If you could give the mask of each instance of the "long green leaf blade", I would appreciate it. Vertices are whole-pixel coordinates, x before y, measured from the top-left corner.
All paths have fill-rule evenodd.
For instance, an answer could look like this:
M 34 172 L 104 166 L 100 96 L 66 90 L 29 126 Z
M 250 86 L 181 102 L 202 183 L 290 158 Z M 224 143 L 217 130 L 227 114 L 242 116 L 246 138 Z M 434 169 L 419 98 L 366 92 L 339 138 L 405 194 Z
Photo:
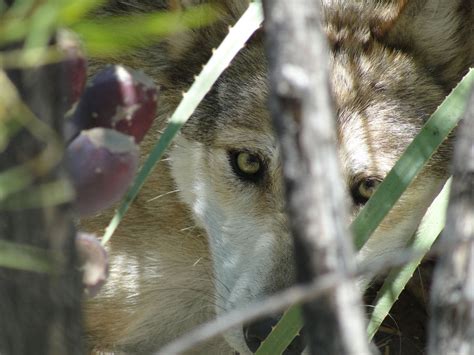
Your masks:
M 201 72 L 184 97 L 171 117 L 168 125 L 147 159 L 144 164 L 135 180 L 108 226 L 102 240 L 102 244 L 106 244 L 115 231 L 131 203 L 135 198 L 151 172 L 163 155 L 165 150 L 169 147 L 173 138 L 184 124 L 189 118 L 215 82 L 250 37 L 259 27 L 263 20 L 263 13 L 259 2 L 251 3 L 249 7 L 233 28 L 230 29 L 228 34 L 222 43 L 215 51 L 208 63 L 204 66 Z
M 290 345 L 294 338 L 298 336 L 303 326 L 303 322 L 300 305 L 294 305 L 285 312 L 280 320 L 266 339 L 262 342 L 255 355 L 273 355 L 282 354 L 286 348 Z
M 105 57 L 123 54 L 124 51 L 132 50 L 140 47 L 144 47 L 161 39 L 163 36 L 198 27 L 210 24 L 216 17 L 216 12 L 212 6 L 203 5 L 181 12 L 174 12 L 164 11 L 148 14 L 138 14 L 123 16 L 106 17 L 104 18 L 88 20 L 83 20 L 71 26 L 74 31 L 79 34 L 83 41 L 88 54 L 94 57 Z
M 355 241 L 356 248 L 360 250 L 365 243 L 405 190 L 413 180 L 436 150 L 455 127 L 463 115 L 466 105 L 466 99 L 474 80 L 474 72 L 472 68 L 469 72 L 438 108 L 426 123 L 420 132 L 415 138 L 381 184 L 354 221 L 351 226 Z
M 367 329 L 369 340 L 371 340 L 410 279 L 426 253 L 427 253 L 436 239 L 443 229 L 445 224 L 451 181 L 450 179 L 428 209 L 412 241 L 410 248 L 413 252 L 418 252 L 420 256 L 404 266 L 393 270 L 389 274 L 377 295 L 374 308 Z
M 474 82 L 474 72 L 472 68 L 453 91 L 443 102 L 427 122 L 423 128 L 398 161 L 351 225 L 357 249 L 361 248 L 414 178 L 436 150 L 458 123 L 464 112 L 469 91 Z M 377 326 L 376 319 L 381 320 L 383 311 L 376 310 L 369 326 L 371 333 Z M 277 326 L 290 331 L 292 324 L 283 316 Z M 396 282 L 404 286 L 401 278 L 406 278 L 405 274 L 414 274 L 407 268 Z M 385 312 L 383 305 L 378 306 Z M 391 278 L 396 278 L 395 271 Z M 408 265 L 413 267 L 414 262 Z M 440 217 L 438 222 L 444 220 Z
M 13 268 L 13 269 L 36 272 L 54 272 L 55 268 L 55 264 L 50 254 L 45 250 L 30 246 L 13 243 L 2 240 L 0 240 L 0 267 Z

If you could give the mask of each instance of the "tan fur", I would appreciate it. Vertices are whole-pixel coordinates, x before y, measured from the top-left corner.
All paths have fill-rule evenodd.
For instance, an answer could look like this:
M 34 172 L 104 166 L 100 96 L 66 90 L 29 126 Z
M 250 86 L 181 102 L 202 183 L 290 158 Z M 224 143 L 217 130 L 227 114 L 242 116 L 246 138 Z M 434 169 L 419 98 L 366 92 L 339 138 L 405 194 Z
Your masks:
M 143 354 L 151 352 L 199 324 L 229 310 L 288 286 L 294 281 L 291 240 L 286 227 L 278 151 L 266 104 L 268 93 L 262 35 L 261 31 L 253 36 L 244 50 L 237 56 L 184 128 L 167 159 L 159 163 L 109 245 L 111 268 L 111 276 L 102 293 L 86 305 L 86 320 L 90 345 L 96 350 Z M 346 1 L 342 0 L 322 0 L 325 18 L 324 25 L 331 50 L 330 62 L 333 93 L 338 116 L 338 135 L 341 164 L 350 192 L 362 177 L 383 178 L 432 112 L 474 61 L 473 0 Z M 116 60 L 147 71 L 163 88 L 158 121 L 141 146 L 144 155 L 151 149 L 170 114 L 201 67 L 246 6 L 245 0 L 212 1 L 220 5 L 222 20 L 208 28 L 177 34 L 166 42 Z M 449 142 L 442 147 L 377 230 L 372 239 L 358 255 L 359 262 L 369 264 L 402 248 L 447 175 L 451 146 Z M 236 149 L 248 150 L 259 154 L 267 160 L 267 173 L 261 185 L 252 186 L 237 179 L 229 167 L 227 151 Z M 193 352 L 204 354 L 233 354 L 232 346 L 242 354 L 247 353 L 240 329 L 236 330 Z M 140 11 L 164 7 L 163 1 L 123 1 L 108 8 L 105 12 Z M 108 213 L 82 223 L 83 228 L 101 233 L 112 214 Z M 172 1 L 176 11 L 193 3 Z M 354 203 L 352 219 L 361 207 Z M 361 280 L 362 287 L 369 281 Z

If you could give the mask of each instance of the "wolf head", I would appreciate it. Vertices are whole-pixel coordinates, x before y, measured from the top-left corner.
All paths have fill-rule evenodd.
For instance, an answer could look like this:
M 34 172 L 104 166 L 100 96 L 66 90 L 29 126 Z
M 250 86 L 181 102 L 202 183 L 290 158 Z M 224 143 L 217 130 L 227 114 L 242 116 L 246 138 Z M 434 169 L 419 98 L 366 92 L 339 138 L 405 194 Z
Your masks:
M 292 245 L 285 214 L 278 144 L 275 139 L 268 110 L 267 66 L 261 31 L 256 33 L 231 64 L 184 128 L 170 155 L 174 179 L 182 193 L 181 197 L 193 212 L 196 222 L 207 231 L 214 269 L 218 313 L 237 308 L 290 285 L 295 279 Z M 432 113 L 471 63 L 472 54 L 463 44 L 468 2 L 459 1 L 323 1 L 325 30 L 330 50 L 331 86 L 336 109 L 340 161 L 352 204 L 352 218 L 358 212 Z M 440 150 L 379 227 L 357 257 L 360 263 L 372 263 L 403 248 L 447 175 L 450 147 L 448 142 Z M 170 98 L 177 99 L 226 33 L 228 25 L 232 24 L 248 5 L 245 1 L 221 2 L 222 21 L 210 28 L 179 35 L 168 43 L 165 70 L 160 71 L 165 87 L 170 88 Z M 227 341 L 242 354 L 248 351 L 249 340 L 245 339 L 241 328 L 227 334 Z
M 263 31 L 259 30 L 236 57 L 184 127 L 169 155 L 172 173 L 182 201 L 188 206 L 196 222 L 207 234 L 215 280 L 216 310 L 218 314 L 237 308 L 293 284 L 295 277 L 292 242 L 287 226 L 279 151 L 267 105 L 269 93 Z M 472 63 L 473 50 L 465 45 L 472 42 L 472 1 L 450 0 L 374 1 L 322 0 L 323 24 L 330 52 L 331 87 L 335 106 L 340 163 L 351 203 L 351 219 L 355 216 L 432 113 Z M 133 61 L 154 76 L 163 89 L 160 118 L 167 118 L 203 65 L 248 5 L 246 0 L 212 1 L 220 13 L 220 20 L 211 26 L 178 34 L 154 50 L 137 54 Z M 448 141 L 435 155 L 398 202 L 357 256 L 357 262 L 368 265 L 400 250 L 412 235 L 425 211 L 447 176 L 451 149 Z M 255 344 L 241 328 L 226 334 L 226 341 L 242 355 L 255 348 Z M 172 1 L 174 8 L 191 6 L 205 1 Z M 140 1 L 143 11 L 154 2 Z M 369 280 L 361 280 L 362 289 Z

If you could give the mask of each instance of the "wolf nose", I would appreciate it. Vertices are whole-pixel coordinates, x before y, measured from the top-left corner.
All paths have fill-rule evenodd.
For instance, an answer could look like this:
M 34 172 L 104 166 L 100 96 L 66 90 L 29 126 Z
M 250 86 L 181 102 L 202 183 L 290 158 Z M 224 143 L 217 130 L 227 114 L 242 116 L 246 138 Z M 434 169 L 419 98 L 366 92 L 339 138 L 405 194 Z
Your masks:
M 266 318 L 245 326 L 243 328 L 244 336 L 246 343 L 248 347 L 252 352 L 256 352 L 262 342 L 270 333 L 281 317 L 274 317 L 270 318 Z M 301 354 L 305 347 L 304 339 L 302 335 L 298 335 L 287 348 L 283 353 L 285 355 L 297 355 Z

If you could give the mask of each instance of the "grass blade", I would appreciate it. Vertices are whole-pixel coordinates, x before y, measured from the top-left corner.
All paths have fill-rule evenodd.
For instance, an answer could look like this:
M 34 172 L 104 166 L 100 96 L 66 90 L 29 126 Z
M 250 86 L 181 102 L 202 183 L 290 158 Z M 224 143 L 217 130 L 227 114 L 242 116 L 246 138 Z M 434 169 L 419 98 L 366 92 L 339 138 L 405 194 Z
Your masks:
M 249 38 L 259 27 L 263 20 L 261 5 L 259 2 L 251 3 L 249 7 L 233 28 L 231 28 L 228 34 L 222 43 L 215 51 L 208 63 L 204 66 L 201 72 L 185 95 L 170 119 L 169 123 L 138 174 L 132 186 L 127 193 L 125 197 L 108 226 L 102 240 L 104 246 L 112 236 L 130 205 L 136 196 L 151 172 L 161 158 L 175 136 L 180 129 L 189 118 L 215 82 Z
M 75 190 L 70 181 L 65 178 L 50 182 L 46 182 L 38 186 L 32 188 L 28 188 L 16 194 L 11 195 L 7 198 L 3 200 L 0 197 L 0 211 L 8 210 L 10 211 L 15 210 L 34 209 L 32 208 L 49 207 L 69 203 L 75 199 Z
M 355 238 L 355 245 L 358 250 L 362 247 L 411 182 L 443 141 L 454 128 L 462 117 L 466 106 L 466 102 L 470 89 L 474 82 L 474 72 L 472 68 L 463 79 L 432 115 L 420 132 L 406 150 L 351 225 L 351 229 Z M 412 268 L 417 266 L 419 262 L 414 261 L 403 268 L 398 275 L 398 270 L 391 273 L 384 287 L 389 288 L 390 282 L 396 282 L 397 288 L 403 289 L 413 273 Z M 394 301 L 390 303 L 386 301 L 389 296 L 384 292 L 384 297 L 374 312 L 368 328 L 369 335 L 379 327 L 378 321 L 382 322 L 386 314 L 382 316 L 384 312 L 388 313 Z M 292 328 L 292 321 L 283 316 L 277 325 L 281 331 L 296 334 Z M 440 217 L 439 212 L 435 212 L 439 222 L 444 222 L 444 217 Z M 430 234 L 421 238 L 436 238 L 439 233 L 435 235 Z M 429 234 L 431 232 L 423 228 L 418 233 Z M 430 207 L 431 214 L 435 214 L 432 209 L 439 211 L 439 207 Z M 423 242 L 414 242 L 413 247 L 417 247 L 419 243 L 424 246 Z M 432 229 L 431 233 L 435 233 L 439 226 Z M 434 200 L 439 204 L 442 196 Z M 273 331 L 268 338 L 273 338 Z M 424 217 L 429 220 L 435 217 Z M 274 346 L 269 343 L 266 347 Z
M 48 251 L 38 248 L 26 245 L 22 245 L 17 243 L 13 243 L 2 240 L 0 240 L 0 267 L 13 268 L 13 269 L 36 272 L 54 272 L 56 264 Z
M 59 0 L 60 8 L 58 16 L 60 23 L 67 26 L 76 23 L 86 16 L 89 13 L 104 4 L 107 0 L 77 0 L 73 1 L 67 0 Z
M 354 221 L 351 226 L 355 241 L 356 248 L 361 249 L 364 244 L 415 177 L 440 145 L 461 119 L 465 109 L 467 96 L 474 81 L 474 72 L 472 68 L 469 72 L 437 109 L 426 123 L 420 132 L 415 138 L 381 184 Z
M 371 340 L 410 279 L 426 253 L 427 253 L 436 239 L 443 229 L 445 224 L 451 181 L 450 179 L 428 209 L 411 243 L 410 248 L 415 252 L 419 252 L 420 256 L 404 266 L 393 270 L 389 274 L 377 295 L 374 308 L 367 329 L 369 340 Z
M 148 14 L 138 14 L 122 16 L 105 17 L 100 19 L 84 20 L 70 26 L 74 31 L 79 34 L 84 43 L 85 48 L 87 53 L 93 57 L 105 57 L 123 54 L 123 52 L 146 46 L 163 38 L 163 36 L 207 25 L 216 19 L 216 12 L 212 6 L 203 5 L 181 12 L 174 12 L 164 11 Z
M 288 347 L 294 338 L 299 335 L 303 325 L 303 322 L 300 305 L 294 305 L 285 312 L 280 320 L 266 339 L 262 342 L 255 355 L 273 355 L 282 354 L 284 350 Z
M 4 72 L 0 71 L 0 106 L 0 128 L 9 127 L 15 127 L 12 131 L 19 131 L 22 127 L 28 130 L 36 139 L 49 143 L 36 156 L 18 166 L 0 169 L 0 202 L 12 194 L 20 191 L 25 188 L 36 178 L 38 178 L 58 164 L 62 158 L 62 144 L 59 138 L 55 132 L 43 122 L 37 118 L 21 100 L 15 87 Z M 4 147 L 9 142 L 5 141 L 1 143 Z M 6 140 L 10 132 L 1 132 L 7 135 Z M 5 154 L 2 150 L 0 154 Z

